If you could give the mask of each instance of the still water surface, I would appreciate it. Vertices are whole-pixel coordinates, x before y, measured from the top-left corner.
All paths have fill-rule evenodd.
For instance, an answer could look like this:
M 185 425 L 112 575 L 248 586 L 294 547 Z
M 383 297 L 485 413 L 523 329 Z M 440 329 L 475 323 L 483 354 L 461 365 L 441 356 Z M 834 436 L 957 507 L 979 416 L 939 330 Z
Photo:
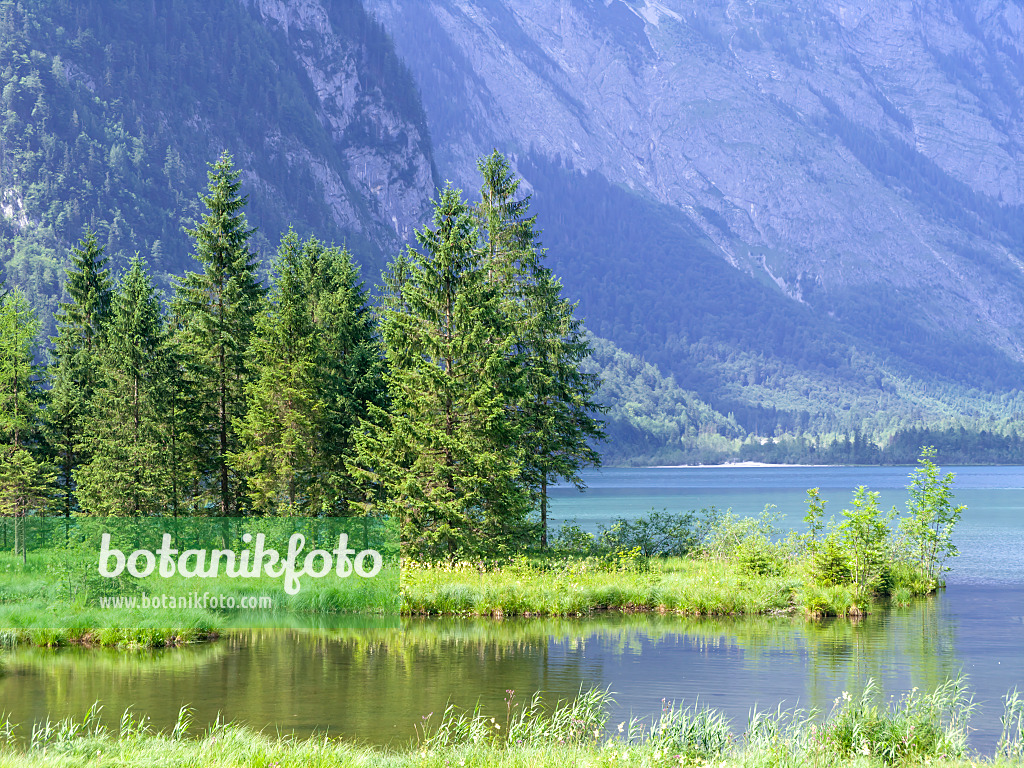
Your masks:
M 0 709 L 21 723 L 82 713 L 97 699 L 114 722 L 125 708 L 151 716 L 156 727 L 169 727 L 182 704 L 194 707 L 197 723 L 211 722 L 219 715 L 257 727 L 302 735 L 318 731 L 379 743 L 408 741 L 425 714 L 442 712 L 448 701 L 504 717 L 509 689 L 518 700 L 542 689 L 550 700 L 574 695 L 583 687 L 611 687 L 617 701 L 612 721 L 659 712 L 663 700 L 704 703 L 725 710 L 741 731 L 751 707 L 800 706 L 828 710 L 843 690 L 857 691 L 872 676 L 888 694 L 929 687 L 963 670 L 980 708 L 973 719 L 975 747 L 990 752 L 998 734 L 1002 695 L 1024 681 L 1024 468 L 957 468 L 957 500 L 969 505 L 956 540 L 962 550 L 945 592 L 907 608 L 873 614 L 858 623 L 842 620 L 808 622 L 801 618 L 695 619 L 656 615 L 608 616 L 577 620 L 445 620 L 359 621 L 344 630 L 246 631 L 197 647 L 142 653 L 18 648 L 6 654 L 6 673 L 0 676 Z M 882 492 L 883 505 L 904 504 L 907 468 L 703 468 L 608 470 L 590 475 L 588 493 L 556 489 L 555 518 L 573 518 L 591 528 L 617 515 L 638 515 L 653 508 L 680 511 L 712 505 L 754 515 L 771 502 L 795 526 L 803 514 L 804 489 L 819 486 L 836 515 L 860 482 Z

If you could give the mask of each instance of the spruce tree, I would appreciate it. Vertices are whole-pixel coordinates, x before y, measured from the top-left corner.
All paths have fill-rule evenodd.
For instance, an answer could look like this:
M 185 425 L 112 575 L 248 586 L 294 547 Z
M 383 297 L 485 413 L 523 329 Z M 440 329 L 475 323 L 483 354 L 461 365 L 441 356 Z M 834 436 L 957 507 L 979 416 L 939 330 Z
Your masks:
M 53 381 L 47 413 L 47 438 L 57 466 L 62 509 L 68 516 L 74 507 L 75 490 L 74 473 L 89 457 L 82 444 L 82 435 L 95 389 L 97 367 L 105 342 L 105 326 L 110 314 L 112 286 L 108 261 L 93 232 L 87 229 L 77 247 L 72 249 L 65 290 L 71 301 L 61 304 L 56 317 L 58 332 L 54 340 L 53 354 L 57 358 L 51 376 Z
M 247 388 L 248 410 L 238 429 L 244 448 L 233 459 L 234 468 L 247 473 L 254 506 L 263 511 L 286 508 L 307 513 L 347 514 L 353 486 L 345 464 L 352 458 L 352 431 L 365 414 L 368 401 L 381 405 L 381 365 L 372 321 L 355 265 L 347 251 L 323 245 L 313 237 L 302 243 L 292 230 L 282 240 L 275 263 L 270 303 L 259 319 L 250 352 L 254 367 L 254 378 Z
M 114 296 L 107 343 L 101 356 L 93 403 L 85 426 L 83 442 L 91 458 L 76 474 L 78 502 L 83 510 L 99 515 L 124 515 L 157 514 L 165 510 L 169 502 L 167 462 L 168 441 L 165 426 L 165 407 L 168 373 L 165 327 L 159 298 L 143 262 L 136 256 L 121 280 Z
M 206 465 L 209 475 L 205 484 L 220 515 L 240 514 L 244 501 L 244 479 L 231 469 L 228 458 L 240 448 L 233 423 L 245 413 L 245 388 L 251 378 L 246 353 L 266 291 L 258 281 L 256 256 L 249 250 L 248 243 L 254 231 L 248 227 L 244 212 L 248 197 L 240 195 L 239 171 L 234 169 L 231 156 L 224 151 L 208 173 L 208 194 L 199 196 L 208 210 L 195 228 L 187 231 L 194 241 L 195 257 L 204 268 L 202 273 L 188 272 L 177 286 L 175 312 L 183 318 L 182 350 L 199 398 L 206 411 L 202 417 L 207 436 Z
M 41 378 L 34 356 L 34 350 L 40 325 L 23 294 L 16 289 L 0 301 L 0 439 L 6 451 L 23 448 L 33 444 L 38 432 L 40 413 L 39 401 Z
M 40 440 L 43 373 L 35 362 L 34 350 L 40 325 L 23 294 L 16 288 L 0 300 L 0 513 L 22 519 L 32 510 L 41 511 L 48 506 L 53 490 L 52 470 L 41 455 Z M 24 526 L 16 519 L 16 535 L 24 555 Z
M 167 453 L 165 459 L 168 481 L 168 509 L 173 516 L 201 512 L 203 480 L 203 471 L 210 454 L 208 429 L 204 429 L 204 417 L 208 418 L 210 409 L 204 407 L 195 373 L 195 367 L 178 304 L 173 304 L 165 316 L 165 335 L 166 339 L 165 358 L 168 373 L 162 407 L 167 440 Z
M 480 200 L 475 212 L 481 228 L 483 261 L 490 279 L 501 288 L 504 311 L 516 333 L 513 362 L 521 368 L 521 396 L 515 412 L 520 423 L 522 459 L 527 482 L 534 493 L 541 514 L 540 545 L 547 546 L 548 483 L 563 479 L 585 488 L 579 471 L 588 466 L 600 466 L 600 457 L 592 443 L 604 438 L 603 423 L 595 416 L 605 409 L 593 399 L 600 383 L 596 375 L 583 372 L 581 365 L 592 352 L 580 319 L 575 319 L 575 305 L 561 295 L 561 285 L 550 269 L 542 265 L 545 252 L 540 245 L 535 216 L 529 215 L 530 196 L 517 199 L 520 183 L 503 155 L 496 151 L 477 162 L 483 181 Z
M 519 546 L 531 532 L 528 519 L 530 496 L 521 482 L 521 468 L 516 449 L 518 423 L 510 416 L 519 395 L 513 390 L 519 374 L 512 366 L 512 334 L 502 310 L 500 293 L 487 280 L 478 246 L 478 230 L 461 193 L 448 186 L 434 204 L 433 225 L 415 233 L 422 252 L 412 250 L 392 269 L 382 310 L 381 331 L 387 366 L 386 379 L 391 411 L 371 407 L 371 419 L 358 434 L 358 464 L 370 495 L 370 503 L 378 510 L 397 515 L 402 522 L 403 542 L 412 554 L 431 558 L 503 553 Z

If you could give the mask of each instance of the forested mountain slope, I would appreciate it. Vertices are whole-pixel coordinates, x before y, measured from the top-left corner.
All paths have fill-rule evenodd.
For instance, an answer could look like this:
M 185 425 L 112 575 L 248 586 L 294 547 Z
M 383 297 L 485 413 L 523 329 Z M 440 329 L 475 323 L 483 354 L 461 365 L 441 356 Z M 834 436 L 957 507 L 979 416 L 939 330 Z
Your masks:
M 468 184 L 475 156 L 493 146 L 517 153 L 519 169 L 533 186 L 552 260 L 594 331 L 658 366 L 723 412 L 733 411 L 744 428 L 760 432 L 864 428 L 879 435 L 906 423 L 983 422 L 1015 410 L 1024 354 L 1024 183 L 1024 13 L 1011 2 L 782 3 L 618 0 L 544 2 L 368 0 L 419 82 L 441 174 Z
M 265 257 L 287 226 L 351 247 L 369 285 L 425 218 L 441 180 L 476 189 L 476 159 L 496 148 L 509 153 L 529 186 L 549 260 L 599 343 L 595 364 L 606 374 L 613 458 L 670 456 L 695 433 L 707 443 L 789 435 L 858 433 L 879 441 L 906 427 L 987 429 L 1007 436 L 1024 408 L 1024 14 L 1014 2 L 781 2 L 589 0 L 240 0 L 204 4 L 196 0 L 0 0 L 0 260 L 9 283 L 24 288 L 47 324 L 57 303 L 67 250 L 90 225 L 119 269 L 137 251 L 147 258 L 161 286 L 193 265 L 182 226 L 197 214 L 208 162 L 227 148 L 241 170 L 255 246 Z
M 194 0 L 139 2 L 132 0 L 34 0 L 0 3 L 0 206 L 0 255 L 9 281 L 26 290 L 40 311 L 54 308 L 68 246 L 90 225 L 117 265 L 138 251 L 148 258 L 158 279 L 193 266 L 181 225 L 197 213 L 197 193 L 206 186 L 207 164 L 226 148 L 234 155 L 250 197 L 249 222 L 258 228 L 256 245 L 265 252 L 288 226 L 348 245 L 361 256 L 371 280 L 426 214 L 436 183 L 430 144 L 417 90 L 381 29 L 370 20 L 357 0 L 205 3 Z

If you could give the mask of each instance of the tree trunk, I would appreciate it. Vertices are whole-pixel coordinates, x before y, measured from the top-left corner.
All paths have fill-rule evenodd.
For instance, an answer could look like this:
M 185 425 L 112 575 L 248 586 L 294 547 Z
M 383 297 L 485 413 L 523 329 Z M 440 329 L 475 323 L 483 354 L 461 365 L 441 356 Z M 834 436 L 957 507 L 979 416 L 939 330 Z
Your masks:
M 541 549 L 546 550 L 548 545 L 547 528 L 547 508 L 548 504 L 547 483 L 546 475 L 542 477 L 541 486 Z

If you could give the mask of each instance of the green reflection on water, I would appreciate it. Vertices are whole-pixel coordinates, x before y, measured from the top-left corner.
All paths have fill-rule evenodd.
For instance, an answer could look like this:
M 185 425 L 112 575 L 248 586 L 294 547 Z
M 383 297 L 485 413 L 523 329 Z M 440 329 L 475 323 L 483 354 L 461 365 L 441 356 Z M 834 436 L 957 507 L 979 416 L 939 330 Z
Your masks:
M 698 669 L 727 653 L 742 660 L 725 683 L 729 694 L 744 702 L 754 676 L 768 668 L 797 681 L 802 705 L 829 709 L 838 688 L 857 692 L 868 677 L 894 682 L 889 692 L 900 693 L 912 684 L 926 689 L 957 673 L 952 623 L 943 620 L 941 598 L 920 601 L 908 608 L 870 615 L 861 621 L 809 621 L 800 617 L 698 618 L 651 614 L 613 614 L 585 619 L 402 619 L 400 626 L 364 620 L 333 628 L 241 630 L 208 644 L 152 652 L 18 648 L 6 651 L 0 675 L 0 706 L 16 723 L 83 713 L 96 700 L 103 702 L 108 719 L 114 724 L 126 707 L 152 717 L 155 727 L 170 727 L 183 703 L 195 707 L 197 724 L 211 722 L 219 715 L 257 727 L 304 734 L 319 730 L 379 743 L 408 740 L 425 714 L 442 712 L 449 701 L 471 708 L 478 700 L 485 711 L 504 717 L 509 688 L 521 699 L 541 689 L 553 700 L 593 686 L 618 689 L 630 680 L 620 677 L 624 658 L 643 666 L 654 676 L 669 657 Z M 620 694 L 619 705 L 630 709 L 632 702 Z

